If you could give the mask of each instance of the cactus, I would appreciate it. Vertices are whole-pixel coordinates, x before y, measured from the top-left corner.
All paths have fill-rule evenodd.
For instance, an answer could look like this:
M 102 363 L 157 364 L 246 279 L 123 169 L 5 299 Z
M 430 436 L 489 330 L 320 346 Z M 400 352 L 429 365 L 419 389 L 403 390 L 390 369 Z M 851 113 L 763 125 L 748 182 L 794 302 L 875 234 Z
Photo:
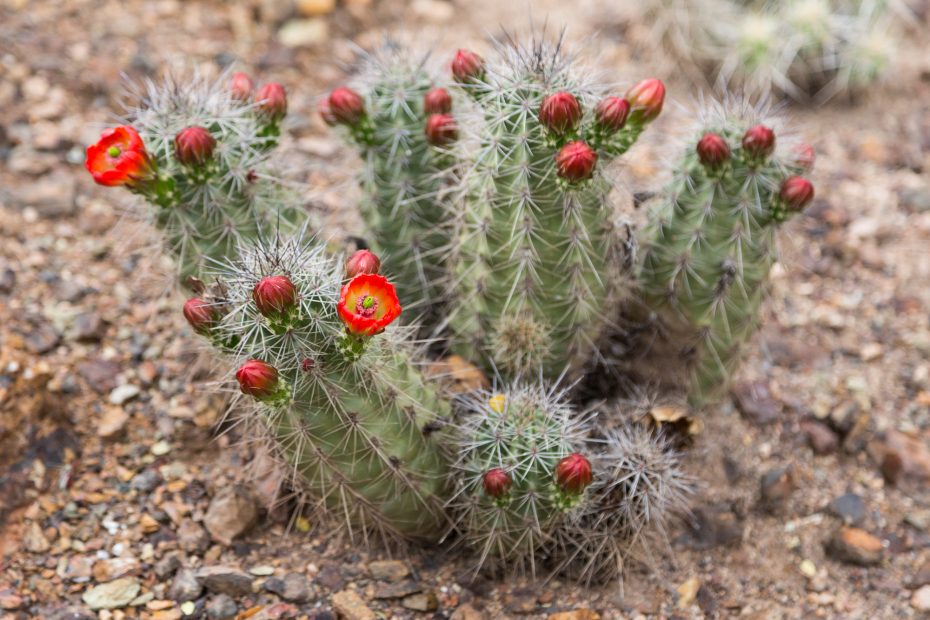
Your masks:
M 591 473 L 590 463 L 584 478 L 585 458 L 576 452 L 584 443 L 589 424 L 574 414 L 561 394 L 537 385 L 514 385 L 502 392 L 479 392 L 465 399 L 465 416 L 457 430 L 455 448 L 458 458 L 453 466 L 457 487 L 449 504 L 464 543 L 479 553 L 479 567 L 487 563 L 534 574 L 540 569 L 544 550 L 559 522 L 583 501 Z
M 775 132 L 761 119 L 761 113 L 744 104 L 735 102 L 709 109 L 696 140 L 689 144 L 666 193 L 651 214 L 642 244 L 644 248 L 640 278 L 645 304 L 658 318 L 660 337 L 685 362 L 690 403 L 698 408 L 722 394 L 738 363 L 743 345 L 755 331 L 768 273 L 776 259 L 775 232 L 781 223 L 803 208 L 813 198 L 813 186 L 799 175 L 813 165 L 813 151 L 808 147 L 782 145 L 789 155 L 775 153 Z M 660 360 L 656 366 L 669 366 Z
M 411 317 L 432 325 L 436 320 L 444 270 L 444 254 L 449 243 L 451 219 L 442 198 L 454 176 L 454 159 L 447 147 L 456 139 L 457 127 L 451 113 L 452 100 L 446 89 L 436 88 L 427 68 L 428 57 L 419 58 L 399 44 L 388 44 L 380 52 L 370 55 L 356 85 L 362 94 L 345 87 L 338 88 L 321 102 L 321 114 L 328 124 L 344 126 L 349 140 L 358 147 L 363 163 L 360 181 L 364 196 L 361 211 L 376 250 L 392 267 L 401 300 Z
M 232 259 L 240 240 L 254 239 L 291 229 L 303 218 L 294 198 L 281 181 L 268 155 L 276 144 L 280 122 L 287 107 L 283 87 L 270 83 L 253 96 L 251 80 L 242 73 L 225 73 L 213 81 L 198 74 L 186 81 L 170 75 L 162 84 L 149 81 L 134 88 L 135 105 L 127 105 L 122 126 L 105 131 L 100 142 L 88 148 L 87 167 L 99 183 L 110 186 L 122 184 L 149 203 L 144 216 L 162 232 L 166 247 L 175 258 L 180 282 L 202 277 L 208 262 Z
M 781 2 L 714 0 L 713 10 L 708 10 L 707 3 L 694 0 L 652 0 L 643 7 L 649 23 L 653 24 L 653 40 L 663 41 L 663 50 L 679 62 L 708 71 L 723 84 L 741 87 L 746 93 L 765 94 L 775 90 L 799 101 L 814 100 L 821 102 L 838 95 L 857 93 L 884 75 L 894 54 L 893 17 L 889 2 L 882 0 L 792 0 Z
M 359 273 L 344 284 L 340 262 L 325 255 L 322 245 L 298 239 L 277 242 L 273 247 L 243 248 L 240 257 L 213 272 L 218 283 L 212 295 L 189 302 L 184 311 L 193 328 L 236 362 L 239 387 L 256 405 L 246 418 L 259 421 L 275 453 L 292 473 L 294 485 L 317 510 L 345 520 L 350 532 L 376 533 L 388 540 L 432 541 L 440 536 L 446 527 L 443 506 L 447 496 L 447 460 L 433 427 L 449 414 L 449 406 L 417 369 L 417 352 L 411 348 L 408 328 L 386 327 L 401 311 L 392 285 L 377 273 Z
M 669 551 L 668 530 L 672 520 L 686 514 L 689 499 L 695 482 L 681 470 L 680 457 L 664 437 L 639 424 L 628 424 L 608 432 L 591 450 L 593 467 L 598 476 L 588 491 L 588 499 L 562 523 L 553 536 L 549 553 L 557 563 L 555 571 L 587 583 L 621 581 L 627 563 L 634 562 L 655 567 L 658 554 Z
M 608 196 L 611 188 L 603 168 L 631 147 L 645 127 L 661 110 L 665 88 L 656 80 L 647 80 L 627 93 L 627 99 L 603 96 L 602 89 L 587 82 L 587 73 L 562 52 L 561 44 L 536 43 L 529 47 L 501 44 L 497 62 L 488 64 L 471 52 L 460 50 L 451 68 L 459 85 L 475 101 L 478 118 L 464 117 L 461 126 L 475 134 L 462 141 L 474 147 L 462 155 L 470 162 L 463 178 L 460 234 L 455 241 L 450 266 L 452 277 L 449 295 L 454 301 L 449 321 L 456 351 L 468 359 L 483 360 L 506 377 L 539 372 L 553 380 L 567 368 L 573 375 L 592 352 L 596 340 L 626 292 L 626 268 L 632 252 L 625 226 Z

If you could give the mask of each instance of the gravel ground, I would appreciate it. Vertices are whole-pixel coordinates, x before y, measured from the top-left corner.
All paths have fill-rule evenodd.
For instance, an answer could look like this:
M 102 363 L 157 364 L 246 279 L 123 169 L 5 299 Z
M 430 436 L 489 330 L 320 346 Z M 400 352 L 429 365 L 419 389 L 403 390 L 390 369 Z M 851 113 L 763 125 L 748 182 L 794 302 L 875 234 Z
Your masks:
M 264 79 L 281 81 L 289 88 L 292 119 L 286 146 L 312 191 L 308 201 L 331 230 L 359 231 L 345 194 L 351 161 L 313 113 L 315 97 L 343 79 L 352 41 L 367 46 L 395 27 L 444 49 L 480 45 L 497 24 L 526 25 L 528 15 L 570 25 L 569 40 L 581 41 L 597 31 L 599 56 L 620 75 L 646 76 L 651 61 L 626 42 L 643 24 L 618 22 L 600 1 L 530 3 L 359 0 L 278 2 L 274 0 L 212 1 L 0 0 L 0 395 L 0 619 L 209 618 L 528 618 L 591 620 L 598 618 L 907 618 L 930 614 L 930 152 L 930 40 L 918 31 L 903 40 L 897 71 L 888 83 L 856 103 L 787 111 L 818 150 L 817 201 L 787 229 L 757 352 L 746 362 L 731 401 L 709 413 L 686 458 L 689 472 L 703 479 L 692 516 L 673 533 L 673 555 L 651 572 L 632 569 L 623 588 L 583 588 L 567 582 L 473 577 L 466 560 L 438 549 L 369 555 L 362 544 L 333 538 L 325 524 L 289 520 L 285 509 L 266 510 L 275 479 L 244 485 L 240 475 L 251 454 L 221 419 L 223 400 L 200 387 L 216 375 L 179 321 L 177 298 L 165 294 L 162 259 L 144 249 L 154 238 L 151 231 L 124 218 L 124 193 L 96 188 L 83 170 L 83 146 L 93 141 L 116 103 L 122 72 L 136 79 L 176 65 L 239 63 Z M 647 189 L 663 151 L 661 138 L 675 133 L 696 90 L 664 75 L 677 103 L 631 158 L 627 175 L 634 189 Z

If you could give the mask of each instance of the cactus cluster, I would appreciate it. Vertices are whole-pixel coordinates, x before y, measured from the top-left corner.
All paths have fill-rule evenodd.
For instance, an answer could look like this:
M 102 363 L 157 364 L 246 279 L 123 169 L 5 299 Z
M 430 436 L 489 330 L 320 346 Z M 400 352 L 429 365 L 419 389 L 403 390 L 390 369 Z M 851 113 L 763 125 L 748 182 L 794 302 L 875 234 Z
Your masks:
M 774 90 L 798 100 L 825 100 L 838 95 L 855 93 L 883 76 L 888 69 L 894 50 L 892 11 L 887 0 L 791 0 L 775 3 L 758 0 L 714 0 L 710 3 L 694 0 L 650 0 L 643 8 L 647 22 L 652 24 L 651 40 L 659 42 L 675 61 L 706 71 L 726 85 L 741 87 L 745 92 L 766 93 Z
M 457 139 L 458 128 L 452 113 L 453 102 L 449 91 L 437 85 L 429 70 L 429 57 L 415 55 L 394 42 L 366 58 L 354 88 L 338 87 L 320 102 L 321 117 L 330 125 L 343 127 L 346 136 L 359 150 L 363 163 L 360 181 L 364 197 L 359 206 L 374 248 L 391 267 L 398 286 L 398 293 L 411 318 L 429 324 L 437 320 L 444 273 L 444 260 L 451 233 L 452 218 L 444 200 L 455 178 L 454 158 L 447 149 Z
M 86 166 L 98 183 L 108 186 L 125 186 L 148 203 L 143 216 L 160 230 L 166 247 L 176 260 L 179 281 L 202 277 L 209 262 L 234 258 L 239 241 L 273 236 L 297 226 L 303 216 L 294 198 L 282 183 L 269 153 L 275 147 L 287 106 L 286 94 L 282 86 L 272 82 L 256 90 L 247 74 L 226 72 L 215 80 L 198 75 L 184 81 L 171 75 L 162 82 L 148 81 L 135 87 L 133 104 L 126 107 L 122 126 L 104 131 L 99 142 L 88 148 Z
M 237 368 L 235 376 L 242 393 L 254 401 L 254 410 L 245 412 L 248 420 L 257 420 L 284 466 L 293 474 L 293 486 L 321 513 L 342 517 L 352 533 L 375 533 L 387 540 L 435 540 L 443 533 L 448 461 L 432 425 L 449 414 L 449 405 L 417 368 L 418 352 L 412 347 L 407 328 L 388 326 L 402 311 L 391 283 L 372 269 L 358 269 L 359 261 L 349 260 L 350 274 L 316 242 L 298 238 L 267 247 L 241 248 L 239 256 L 211 273 L 218 285 L 185 303 L 185 315 L 193 328 L 226 355 Z M 193 318 L 187 308 L 201 309 Z
M 724 392 L 746 342 L 755 331 L 769 271 L 776 259 L 775 232 L 780 224 L 804 208 L 813 199 L 814 186 L 802 175 L 814 165 L 811 146 L 786 144 L 777 152 L 775 131 L 749 105 L 734 103 L 708 114 L 674 171 L 674 179 L 652 212 L 643 240 L 643 258 L 639 278 L 646 306 L 657 316 L 660 339 L 687 368 L 688 397 L 693 406 L 702 406 Z
M 588 81 L 587 75 L 559 45 L 542 42 L 527 46 L 500 44 L 495 60 L 487 62 L 471 52 L 460 50 L 452 66 L 457 85 L 473 100 L 475 112 L 462 125 L 474 134 L 464 141 L 462 195 L 460 232 L 453 241 L 449 294 L 453 301 L 449 322 L 454 351 L 468 358 L 483 361 L 506 377 L 537 372 L 550 379 L 577 372 L 595 348 L 595 343 L 628 290 L 627 271 L 632 251 L 628 228 L 609 197 L 611 186 L 604 169 L 632 146 L 647 124 L 660 113 L 664 100 L 664 86 L 657 80 L 647 80 L 630 89 L 625 98 L 613 96 Z

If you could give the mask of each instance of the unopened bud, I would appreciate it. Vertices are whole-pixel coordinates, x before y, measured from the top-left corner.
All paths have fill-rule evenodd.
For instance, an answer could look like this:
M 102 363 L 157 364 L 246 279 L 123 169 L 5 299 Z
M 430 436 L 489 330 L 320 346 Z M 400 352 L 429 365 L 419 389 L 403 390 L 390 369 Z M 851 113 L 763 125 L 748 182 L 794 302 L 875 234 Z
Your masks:
M 706 167 L 711 168 L 717 168 L 726 162 L 730 156 L 730 149 L 725 139 L 720 135 L 713 133 L 706 133 L 700 140 L 697 145 L 696 150 L 701 163 Z
M 814 148 L 808 144 L 802 144 L 797 146 L 794 152 L 794 158 L 796 165 L 806 171 L 812 170 L 816 159 Z
M 556 156 L 557 175 L 570 182 L 579 182 L 591 178 L 598 159 L 597 153 L 585 142 L 579 140 L 567 144 L 560 149 Z
M 568 92 L 557 92 L 544 98 L 539 113 L 539 122 L 551 132 L 557 135 L 562 135 L 569 132 L 574 131 L 581 119 L 582 113 L 581 107 L 576 97 Z
M 329 112 L 336 121 L 336 122 L 350 126 L 355 124 L 364 117 L 365 113 L 364 101 L 360 95 L 352 89 L 347 87 L 340 87 L 333 90 L 328 99 Z
M 762 159 L 767 157 L 773 153 L 775 148 L 775 135 L 773 130 L 761 124 L 749 128 L 745 133 L 742 140 L 742 146 L 749 156 L 755 159 Z
M 628 91 L 626 98 L 630 104 L 631 110 L 629 118 L 633 122 L 645 124 L 655 119 L 661 112 L 664 104 L 665 94 L 665 87 L 662 81 L 653 78 L 645 80 L 636 85 Z
M 623 98 L 612 96 L 606 98 L 599 103 L 595 111 L 595 117 L 598 124 L 606 133 L 612 134 L 622 129 L 626 122 L 630 111 L 630 102 Z
M 255 97 L 259 110 L 274 122 L 281 120 L 286 115 L 287 109 L 287 98 L 285 89 L 281 84 L 272 82 L 264 85 L 256 94 Z
M 483 77 L 484 71 L 484 61 L 480 56 L 466 49 L 459 49 L 455 55 L 451 65 L 452 73 L 457 82 L 462 83 L 467 83 L 475 80 L 479 80 Z
M 217 142 L 207 129 L 197 126 L 182 129 L 175 137 L 175 152 L 179 162 L 187 166 L 198 166 L 202 165 L 212 158 Z
M 377 255 L 366 249 L 362 249 L 357 251 L 346 260 L 345 269 L 345 277 L 350 279 L 360 274 L 379 274 L 381 262 Z
M 443 146 L 449 144 L 457 139 L 458 135 L 458 127 L 454 118 L 448 114 L 433 114 L 428 117 L 425 129 L 427 140 L 432 146 Z
M 252 359 L 245 362 L 236 372 L 236 378 L 242 392 L 260 399 L 265 399 L 275 395 L 278 384 L 278 372 L 276 368 L 260 360 Z
M 191 298 L 186 301 L 182 311 L 185 318 L 196 333 L 203 335 L 207 335 L 215 325 L 218 318 L 218 313 L 215 307 L 212 306 L 201 298 Z
M 253 288 L 252 297 L 260 313 L 267 317 L 276 316 L 284 313 L 293 308 L 297 300 L 297 291 L 290 279 L 285 276 L 269 276 L 261 279 Z
M 246 101 L 250 100 L 254 86 L 253 82 L 249 76 L 243 72 L 236 72 L 231 75 L 229 89 L 232 97 L 237 100 L 242 101 Z
M 562 491 L 571 494 L 581 494 L 584 490 L 593 480 L 593 474 L 591 465 L 588 459 L 579 453 L 573 453 L 560 461 L 556 467 L 555 474 L 556 482 Z
M 452 100 L 450 94 L 443 88 L 433 88 L 424 95 L 423 108 L 425 114 L 447 114 L 451 112 L 452 108 Z
M 485 492 L 490 496 L 494 498 L 501 498 L 507 495 L 512 485 L 512 479 L 510 475 L 501 468 L 494 468 L 487 471 L 483 476 L 482 482 Z
M 799 176 L 791 176 L 785 180 L 781 187 L 780 196 L 788 208 L 794 211 L 802 211 L 813 199 L 815 192 L 813 184 L 807 179 Z

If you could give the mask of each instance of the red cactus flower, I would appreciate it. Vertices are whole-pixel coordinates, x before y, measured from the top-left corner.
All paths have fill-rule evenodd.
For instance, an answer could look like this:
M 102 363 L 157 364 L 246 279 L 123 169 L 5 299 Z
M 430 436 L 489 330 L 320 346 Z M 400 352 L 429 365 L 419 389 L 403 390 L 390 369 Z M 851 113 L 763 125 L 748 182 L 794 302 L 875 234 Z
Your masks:
M 749 128 L 745 133 L 742 140 L 742 146 L 751 157 L 756 158 L 764 158 L 771 154 L 775 148 L 775 135 L 773 130 L 761 124 Z
M 178 159 L 182 164 L 190 166 L 203 165 L 212 157 L 217 143 L 215 138 L 204 127 L 194 126 L 182 130 L 175 136 L 175 152 Z
M 717 134 L 708 132 L 703 135 L 696 147 L 697 154 L 702 164 L 707 167 L 712 168 L 717 168 L 728 160 L 731 152 L 729 146 L 724 138 Z
M 596 120 L 599 126 L 605 131 L 612 134 L 622 129 L 626 122 L 630 111 L 630 102 L 626 99 L 614 96 L 610 96 L 601 101 L 596 108 L 595 113 Z
M 567 144 L 560 149 L 556 156 L 557 175 L 570 182 L 577 182 L 588 179 L 592 176 L 598 159 L 597 153 L 585 142 L 579 140 Z
M 106 186 L 114 186 L 127 185 L 132 187 L 154 175 L 154 164 L 147 152 L 141 138 L 132 126 L 120 126 L 103 131 L 97 143 L 87 147 L 86 154 L 85 167 L 92 175 L 96 183 Z
M 265 316 L 276 316 L 284 313 L 293 308 L 297 300 L 297 289 L 288 277 L 280 275 L 278 276 L 268 276 L 261 279 L 253 288 L 252 297 L 260 313 Z
M 274 395 L 278 385 L 278 372 L 276 368 L 260 360 L 250 359 L 243 364 L 237 371 L 235 376 L 243 393 L 263 400 Z
M 428 117 L 425 128 L 425 132 L 429 143 L 434 146 L 444 146 L 456 140 L 458 136 L 458 126 L 454 118 L 448 114 L 433 114 Z
M 451 67 L 452 73 L 456 81 L 462 83 L 467 83 L 474 80 L 480 80 L 484 72 L 484 60 L 478 55 L 466 49 L 458 49 L 452 62 Z
M 365 116 L 365 108 L 363 99 L 357 92 L 350 88 L 346 87 L 338 87 L 332 91 L 328 98 L 329 111 L 336 120 L 340 123 L 348 125 L 353 125 Z
M 816 157 L 814 149 L 810 144 L 801 144 L 796 147 L 794 151 L 794 157 L 796 165 L 807 171 L 813 169 Z
M 235 99 L 241 101 L 248 101 L 251 97 L 254 86 L 253 82 L 249 75 L 243 72 L 234 72 L 231 77 L 229 88 L 231 96 Z
M 490 496 L 496 498 L 500 498 L 507 495 L 512 485 L 512 479 L 510 475 L 501 468 L 492 468 L 483 475 L 482 481 L 485 492 Z
M 591 465 L 588 459 L 579 453 L 573 453 L 560 461 L 556 467 L 555 474 L 556 481 L 561 490 L 567 493 L 574 494 L 580 494 L 593 480 L 593 474 Z
M 655 119 L 661 112 L 664 104 L 665 94 L 665 87 L 662 81 L 654 78 L 645 80 L 636 85 L 628 91 L 626 98 L 629 102 L 631 107 L 630 120 L 639 123 L 648 123 Z
M 801 210 L 809 204 L 814 197 L 815 192 L 813 184 L 807 179 L 799 176 L 791 176 L 783 182 L 780 192 L 780 197 L 790 209 L 797 211 Z
M 217 309 L 202 299 L 194 297 L 187 300 L 184 304 L 182 312 L 184 316 L 194 331 L 202 335 L 206 335 L 216 323 L 218 318 L 218 314 Z
M 366 249 L 362 249 L 357 251 L 347 259 L 345 267 L 345 273 L 347 278 L 352 278 L 360 274 L 379 274 L 381 262 L 377 255 Z
M 425 114 L 447 114 L 451 112 L 452 108 L 452 100 L 450 94 L 445 89 L 436 87 L 428 91 L 424 97 L 423 108 Z
M 350 333 L 359 336 L 372 336 L 378 333 L 399 316 L 402 310 L 394 286 L 383 276 L 376 274 L 358 274 L 342 287 L 340 298 L 337 307 L 338 312 Z
M 539 120 L 550 132 L 561 135 L 574 130 L 581 119 L 582 113 L 580 104 L 575 96 L 566 92 L 558 92 L 544 98 L 539 111 Z
M 272 82 L 264 85 L 255 95 L 255 99 L 259 110 L 273 122 L 279 121 L 286 115 L 287 109 L 287 97 L 285 88 L 281 84 Z

